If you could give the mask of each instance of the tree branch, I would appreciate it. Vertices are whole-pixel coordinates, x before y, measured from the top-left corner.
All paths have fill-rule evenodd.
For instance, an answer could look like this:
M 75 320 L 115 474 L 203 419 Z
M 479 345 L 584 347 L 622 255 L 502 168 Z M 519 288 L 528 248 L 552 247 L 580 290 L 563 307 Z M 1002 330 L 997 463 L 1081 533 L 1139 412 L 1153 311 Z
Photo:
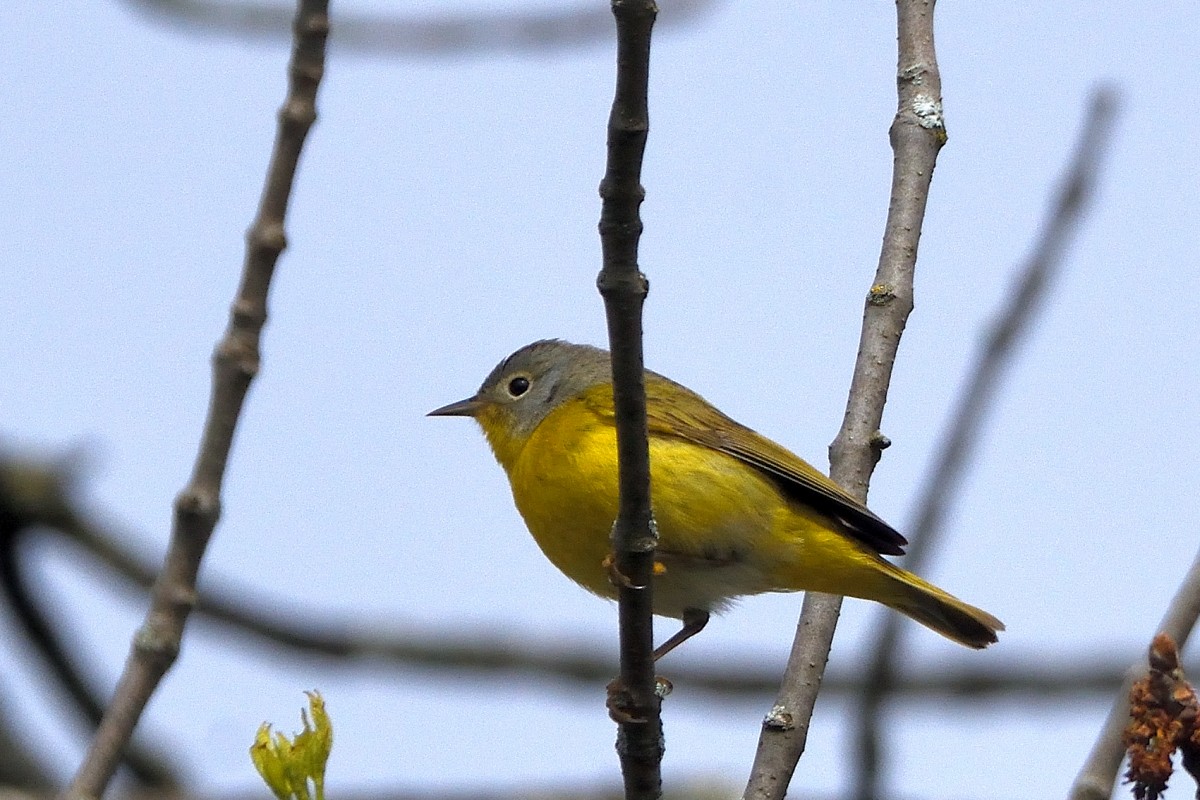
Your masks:
M 928 193 L 938 151 L 947 139 L 942 116 L 940 80 L 934 47 L 932 0 L 897 0 L 898 36 L 898 111 L 889 131 L 895 158 L 889 208 L 876 276 L 867 297 L 859 349 L 842 427 L 830 448 L 831 477 L 862 502 L 866 500 L 870 476 L 879 458 L 883 440 L 879 431 L 890 379 L 902 332 L 913 306 L 913 276 Z M 744 796 L 748 800 L 783 799 L 804 747 L 840 610 L 841 597 L 806 592 L 794 645 L 776 703 L 764 720 L 757 752 Z
M 979 439 L 979 432 L 993 407 L 997 388 L 1021 340 L 1028 333 L 1050 285 L 1065 259 L 1065 254 L 1092 197 L 1101 166 L 1101 160 L 1111 137 L 1116 101 L 1112 90 L 1098 89 L 1092 95 L 1080 138 L 1041 235 L 1008 297 L 1008 302 L 984 341 L 940 447 L 931 476 L 923 483 L 915 522 L 907 528 L 910 543 L 904 567 L 919 574 L 944 527 L 945 516 L 957 494 Z M 866 688 L 859 705 L 857 736 L 858 762 L 856 796 L 859 800 L 873 800 L 880 795 L 881 750 L 880 741 L 881 708 L 895 679 L 902 631 L 906 629 L 899 614 L 881 614 L 882 621 L 864 683 Z
M 611 676 L 611 660 L 602 653 L 582 651 L 575 645 L 465 630 L 453 635 L 440 625 L 428 628 L 391 622 L 387 633 L 370 626 L 367 634 L 333 620 L 322 621 L 319 610 L 297 610 L 285 617 L 247 611 L 281 606 L 248 586 L 224 586 L 210 578 L 194 612 L 199 618 L 225 626 L 231 631 L 253 637 L 266 646 L 287 648 L 299 656 L 336 659 L 335 668 L 344 668 L 354 662 L 389 662 L 397 668 L 431 669 L 442 677 L 521 674 L 590 689 Z M 888 684 L 889 698 L 914 701 L 937 696 L 944 702 L 970 702 L 1020 695 L 1069 699 L 1091 694 L 1112 695 L 1121 685 L 1124 666 L 1115 656 L 1099 657 L 1092 650 L 1062 659 L 1061 666 L 1024 662 L 1004 665 L 974 664 L 933 672 L 922 670 L 895 676 Z M 759 700 L 778 689 L 778 675 L 763 664 L 689 663 L 686 659 L 672 668 L 675 682 L 697 692 L 705 692 L 717 697 Z M 115 537 L 88 524 L 67 530 L 39 514 L 30 528 L 70 537 L 135 585 L 148 590 L 155 576 L 152 567 L 121 547 Z M 864 677 L 832 675 L 822 680 L 825 695 L 858 697 L 865 689 Z M 6 467 L 0 459 L 0 486 Z
M 151 695 L 177 656 L 185 622 L 196 600 L 196 578 L 202 557 L 219 516 L 221 485 L 240 412 L 250 384 L 259 367 L 259 339 L 266 320 L 268 290 L 277 259 L 285 246 L 284 220 L 301 150 L 306 136 L 316 118 L 316 93 L 322 76 L 328 25 L 326 0 L 300 0 L 295 23 L 295 42 L 289 72 L 289 91 L 279 115 L 277 134 L 257 217 L 248 233 L 245 261 L 228 328 L 215 351 L 209 409 L 192 477 L 175 501 L 172 535 L 163 568 L 153 588 L 150 608 L 133 644 L 113 697 L 66 795 L 70 800 L 89 800 L 102 795 Z
M 658 11 L 653 0 L 611 0 L 617 31 L 617 67 L 615 96 L 608 123 L 606 173 L 600 184 L 602 208 L 599 226 L 604 264 L 596 282 L 605 303 L 611 353 L 618 450 L 620 507 L 613 531 L 614 562 L 622 583 L 617 587 L 620 631 L 619 700 L 610 699 L 610 707 L 621 710 L 617 745 L 628 800 L 660 797 L 663 738 L 653 659 L 652 572 L 657 539 L 651 514 L 649 457 L 642 343 L 642 308 L 649 284 L 638 268 L 637 253 L 642 227 L 639 210 L 645 192 L 639 180 L 648 130 L 648 86 L 651 31 Z
M 1106 800 L 1111 796 L 1125 751 L 1122 733 L 1129 720 L 1129 690 L 1135 680 L 1145 672 L 1145 660 L 1138 660 L 1127 670 L 1125 680 L 1102 727 L 1098 738 L 1072 786 L 1068 796 L 1070 800 Z M 1155 632 L 1165 633 L 1175 641 L 1181 651 L 1200 617 L 1200 555 L 1199 553 L 1178 588 Z
M 0 555 L 0 594 L 10 607 L 14 617 L 19 621 L 24 638 L 38 655 L 57 684 L 66 694 L 72 705 L 87 721 L 89 730 L 94 730 L 103 716 L 103 703 L 84 677 L 84 671 L 32 594 L 21 561 L 23 555 L 18 541 L 26 529 L 11 537 L 3 529 L 6 523 L 0 518 L 0 540 L 4 541 Z M 163 758 L 130 743 L 122 754 L 121 761 L 129 770 L 137 782 L 146 788 L 162 789 L 179 785 L 174 771 Z M 7 759 L 7 751 L 0 761 Z
M 285 647 L 302 657 L 333 658 L 345 662 L 390 662 L 397 667 L 430 669 L 445 677 L 450 670 L 462 676 L 522 674 L 591 688 L 611 675 L 611 660 L 601 652 L 586 652 L 571 644 L 465 630 L 458 634 L 447 633 L 444 626 L 403 625 L 392 619 L 385 633 L 370 625 L 368 631 L 322 616 L 316 608 L 278 615 L 248 609 L 279 608 L 282 603 L 255 592 L 254 587 L 225 584 L 211 578 L 193 614 L 272 647 Z M 1097 693 L 1112 695 L 1121 684 L 1124 664 L 1090 653 L 1064 658 L 1061 665 L 975 663 L 933 673 L 923 670 L 897 676 L 888 684 L 891 697 L 902 699 L 941 697 L 952 703 L 1025 694 L 1066 699 Z M 128 539 L 88 522 L 67 496 L 55 467 L 9 459 L 0 454 L 0 535 L 6 516 L 19 518 L 26 535 L 58 535 L 79 546 L 131 584 L 148 591 L 156 574 L 149 560 L 130 552 L 120 541 Z M 689 663 L 686 659 L 672 669 L 677 683 L 720 697 L 758 699 L 778 689 L 778 677 L 769 666 L 758 663 Z M 864 688 L 863 677 L 837 675 L 824 678 L 823 691 L 827 694 L 859 696 Z M 14 503 L 13 480 L 37 485 Z M 9 608 L 19 620 L 20 608 Z

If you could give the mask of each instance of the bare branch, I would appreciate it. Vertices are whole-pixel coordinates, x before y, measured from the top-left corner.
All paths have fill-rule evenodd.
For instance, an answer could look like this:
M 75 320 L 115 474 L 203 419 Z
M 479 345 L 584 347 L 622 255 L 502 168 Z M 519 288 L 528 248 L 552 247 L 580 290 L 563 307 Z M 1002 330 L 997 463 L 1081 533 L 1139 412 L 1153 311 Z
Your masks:
M 440 677 L 510 676 L 517 673 L 591 689 L 611 676 L 611 659 L 602 652 L 589 652 L 569 643 L 469 630 L 454 635 L 441 626 L 402 625 L 391 619 L 386 632 L 371 624 L 365 632 L 331 619 L 323 621 L 319 609 L 297 610 L 285 618 L 248 610 L 282 606 L 247 586 L 231 586 L 209 576 L 209 589 L 201 595 L 194 613 L 202 619 L 228 626 L 232 631 L 257 638 L 265 645 L 285 647 L 302 656 L 339 659 L 329 666 L 335 669 L 349 667 L 358 662 L 390 662 L 398 667 L 431 669 Z M 988 662 L 932 672 L 925 670 L 893 677 L 888 686 L 891 699 L 939 698 L 944 702 L 972 702 L 1026 695 L 1042 701 L 1057 696 L 1065 701 L 1091 694 L 1111 695 L 1120 688 L 1125 666 L 1113 656 L 1099 657 L 1091 649 L 1051 665 L 1028 663 L 998 665 Z M 692 692 L 706 692 L 718 697 L 760 700 L 778 689 L 778 672 L 757 662 L 738 664 L 724 660 L 712 665 L 684 660 L 671 668 L 674 682 Z M 155 575 L 150 565 L 122 548 L 115 537 L 88 525 L 70 531 L 53 525 L 38 515 L 39 530 L 66 535 L 83 546 L 132 583 L 148 590 Z M 825 695 L 858 697 L 865 690 L 863 677 L 832 675 L 822 680 Z
M 563 781 L 557 786 L 547 786 L 543 781 L 533 785 L 491 788 L 475 786 L 445 786 L 443 781 L 435 788 L 422 789 L 414 787 L 378 788 L 357 791 L 340 789 L 337 794 L 338 800 L 621 800 L 623 794 L 619 786 L 607 784 L 589 785 L 589 781 Z M 181 791 L 163 792 L 142 792 L 119 795 L 120 800 L 262 800 L 270 796 L 260 791 L 230 791 L 220 794 L 187 794 Z M 680 787 L 664 796 L 664 800 L 724 800 L 729 797 L 729 787 L 714 780 L 699 778 L 679 781 Z M 54 795 L 50 792 L 38 789 L 15 791 L 10 787 L 0 787 L 0 800 L 48 800 Z M 834 800 L 811 797 L 807 800 Z
M 620 636 L 620 683 L 610 687 L 610 707 L 619 723 L 617 746 L 628 800 L 662 797 L 660 766 L 664 744 L 660 716 L 661 699 L 655 692 L 652 610 L 652 580 L 656 535 L 651 514 L 649 454 L 642 341 L 642 308 L 649 284 L 639 270 L 637 256 L 642 226 L 639 210 L 645 193 L 640 181 L 643 156 L 648 133 L 648 84 L 651 33 L 657 12 L 654 0 L 611 0 L 617 31 L 617 67 L 615 96 L 608 123 L 606 173 L 600 184 L 602 211 L 599 225 L 604 264 L 596 282 L 605 304 L 612 362 L 614 405 L 616 415 L 620 505 L 613 531 L 614 566 L 621 577 L 618 593 Z
M 172 534 L 163 568 L 153 588 L 150 609 L 135 638 L 118 685 L 84 759 L 65 796 L 73 800 L 90 800 L 102 795 L 148 701 L 178 653 L 186 620 L 196 600 L 196 578 L 205 549 L 219 516 L 221 484 L 244 398 L 259 365 L 259 340 L 267 315 L 267 295 L 276 262 L 285 245 L 284 220 L 303 142 L 316 117 L 316 94 L 323 72 L 328 23 L 326 0 L 300 0 L 295 23 L 295 42 L 289 72 L 289 91 L 279 115 L 277 134 L 257 217 L 249 231 L 241 282 L 231 312 L 230 323 L 215 352 L 209 409 L 192 477 L 176 500 Z
M 340 669 L 356 662 L 390 662 L 399 667 L 431 669 L 443 677 L 455 672 L 463 676 L 522 674 L 590 688 L 611 676 L 611 659 L 601 652 L 589 652 L 572 643 L 469 630 L 453 635 L 443 625 L 425 626 L 390 621 L 386 631 L 370 624 L 366 629 L 323 617 L 318 609 L 296 610 L 282 617 L 248 609 L 278 608 L 285 604 L 258 593 L 253 587 L 231 585 L 211 576 L 194 612 L 203 619 L 227 626 L 231 631 L 257 638 L 263 645 L 286 647 L 301 656 L 342 659 L 329 666 Z M 924 670 L 894 677 L 889 690 L 894 699 L 940 697 L 952 702 L 1025 695 L 1068 699 L 1090 694 L 1111 695 L 1120 687 L 1125 666 L 1111 657 L 1099 658 L 1092 651 L 1063 659 L 1062 665 L 976 663 L 934 673 Z M 117 535 L 87 521 L 64 490 L 55 467 L 33 462 L 18 462 L 0 455 L 0 535 L 5 517 L 20 517 L 24 535 L 60 535 L 81 547 L 134 586 L 149 590 L 156 573 L 149 559 L 136 555 L 121 543 L 134 537 Z M 722 697 L 760 699 L 778 689 L 777 673 L 756 660 L 751 663 L 689 663 L 686 659 L 672 668 L 676 682 L 693 690 Z M 823 680 L 825 694 L 858 696 L 865 686 L 861 677 L 834 675 Z M 14 480 L 34 486 L 16 499 Z
M 448 787 L 440 784 L 435 788 L 380 788 L 362 791 L 339 791 L 337 800 L 622 800 L 624 795 L 620 787 L 607 785 L 579 786 L 580 780 L 562 782 L 558 787 L 539 782 L 533 786 L 515 786 L 510 788 Z M 663 800 L 726 800 L 734 789 L 718 780 L 699 778 L 676 781 L 677 787 L 664 793 Z M 215 795 L 143 793 L 123 796 L 118 800 L 263 800 L 262 792 L 234 791 Z M 0 800 L 48 800 L 53 794 L 38 791 L 18 792 L 0 790 Z M 840 795 L 808 793 L 801 800 L 843 800 Z M 926 800 L 925 798 L 897 796 L 891 800 Z M 969 796 L 958 795 L 956 800 L 970 800 Z
M 103 713 L 103 700 L 87 679 L 84 668 L 47 610 L 57 607 L 53 600 L 45 600 L 45 588 L 29 582 L 30 537 L 43 530 L 72 531 L 78 528 L 79 515 L 72 500 L 73 478 L 64 461 L 52 464 L 0 454 L 0 595 L 24 640 L 26 650 L 38 654 L 45 667 L 44 673 L 67 695 L 74 709 L 87 721 L 89 730 L 98 725 Z M 33 759 L 18 742 L 25 738 L 18 733 L 24 726 L 10 725 L 2 706 L 0 711 L 0 785 L 49 790 L 51 783 L 48 775 L 39 780 Z M 142 788 L 177 788 L 178 781 L 164 757 L 131 744 L 124 754 L 123 761 Z
M 81 713 L 91 730 L 100 723 L 104 711 L 102 699 L 89 683 L 79 661 L 43 609 L 52 603 L 39 603 L 31 590 L 22 556 L 21 540 L 28 528 L 12 533 L 0 512 L 0 595 L 19 624 L 24 639 L 41 659 L 46 668 L 46 672 L 66 694 L 75 710 Z M 178 786 L 177 778 L 163 757 L 130 744 L 122 754 L 121 761 L 129 769 L 136 781 L 145 787 L 162 788 Z M 0 763 L 5 763 L 11 752 L 1 751 L 5 754 Z
M 5 703 L 0 705 L 0 758 L 0 798 L 17 800 L 18 791 L 52 796 L 55 781 L 48 766 L 33 750 L 28 733 L 28 721 L 23 716 L 15 717 Z M 0 697 L 6 697 L 10 692 L 7 683 L 0 683 Z M 5 679 L 0 675 L 0 682 Z
M 1072 800 L 1107 800 L 1111 795 L 1125 750 L 1121 735 L 1129 719 L 1129 692 L 1134 682 L 1144 671 L 1143 661 L 1138 661 L 1126 672 L 1126 679 L 1116 697 L 1095 744 L 1074 782 L 1068 796 Z M 1156 629 L 1156 633 L 1167 634 L 1182 650 L 1200 615 L 1200 555 L 1199 553 L 1171 601 L 1165 614 Z
M 609 10 L 593 3 L 563 1 L 563 7 L 515 11 L 487 11 L 414 15 L 355 13 L 337 14 L 335 34 L 330 45 L 335 51 L 394 56 L 442 57 L 503 52 L 539 52 L 567 50 L 610 42 L 612 33 L 612 18 Z M 283 3 L 229 2 L 221 0 L 122 0 L 134 10 L 156 22 L 200 33 L 244 39 L 281 40 L 288 36 L 291 12 Z M 665 25 L 675 28 L 696 22 L 716 6 L 718 0 L 668 0 Z
M 867 298 L 858 353 L 843 424 L 830 449 L 831 477 L 862 501 L 866 500 L 870 476 L 878 461 L 883 440 L 879 432 L 891 374 L 903 329 L 913 306 L 913 276 L 929 187 L 938 152 L 946 139 L 942 115 L 940 79 L 934 49 L 932 0 L 898 0 L 898 110 L 890 130 L 894 159 L 889 209 L 877 272 Z M 763 724 L 756 756 L 744 795 L 747 800 L 783 799 L 803 749 L 841 606 L 841 597 L 806 593 L 794 645 L 777 700 Z
M 994 404 L 995 393 L 1024 336 L 1028 333 L 1050 285 L 1065 260 L 1064 255 L 1090 203 L 1112 131 L 1116 100 L 1111 90 L 1099 89 L 1093 93 L 1078 144 L 1040 237 L 1017 278 L 1015 289 L 1007 295 L 1009 302 L 986 337 L 937 454 L 931 476 L 923 484 L 915 522 L 906 528 L 910 542 L 904 567 L 919 573 L 944 527 L 946 513 L 957 495 L 979 439 L 979 432 Z M 870 800 L 880 796 L 881 753 L 879 735 L 882 705 L 895 678 L 901 632 L 905 629 L 898 614 L 881 614 L 882 623 L 868 668 L 859 710 L 857 739 L 858 759 L 856 798 Z

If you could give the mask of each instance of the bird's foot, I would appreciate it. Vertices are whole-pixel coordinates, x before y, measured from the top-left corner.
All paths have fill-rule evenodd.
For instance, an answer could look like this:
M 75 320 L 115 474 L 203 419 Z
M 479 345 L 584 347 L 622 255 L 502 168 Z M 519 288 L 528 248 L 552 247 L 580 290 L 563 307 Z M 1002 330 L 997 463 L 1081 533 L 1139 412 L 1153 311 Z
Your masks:
M 607 693 L 606 704 L 610 718 L 618 724 L 645 724 L 648 720 L 636 713 L 632 695 L 619 676 L 610 681 L 606 688 Z M 672 681 L 660 676 L 655 676 L 654 694 L 660 700 L 670 694 L 673 689 Z
M 612 553 L 608 553 L 602 561 L 601 566 L 608 574 L 610 582 L 616 587 L 635 588 L 635 586 L 629 577 L 623 574 L 619 569 L 617 565 L 616 559 Z M 660 561 L 654 561 L 652 571 L 653 576 L 658 577 L 666 574 L 667 570 L 666 566 Z

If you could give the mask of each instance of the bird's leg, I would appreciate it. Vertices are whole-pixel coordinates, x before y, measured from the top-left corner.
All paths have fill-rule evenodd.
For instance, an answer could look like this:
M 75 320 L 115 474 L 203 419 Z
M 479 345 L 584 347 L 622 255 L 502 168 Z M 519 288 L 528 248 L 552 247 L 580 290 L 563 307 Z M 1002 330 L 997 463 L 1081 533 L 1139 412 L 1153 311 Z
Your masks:
M 684 611 L 682 628 L 654 651 L 653 658 L 655 662 L 688 639 L 702 631 L 711 617 L 709 612 L 701 609 L 689 608 Z M 643 721 L 632 717 L 626 709 L 629 703 L 628 692 L 618 676 L 607 685 L 607 705 L 610 717 L 618 723 L 638 722 Z M 661 698 L 670 693 L 672 688 L 671 682 L 661 677 L 656 677 L 655 693 Z
M 684 610 L 682 620 L 683 624 L 680 630 L 654 650 L 653 657 L 656 662 L 672 650 L 704 629 L 710 618 L 709 612 L 701 609 L 689 608 Z

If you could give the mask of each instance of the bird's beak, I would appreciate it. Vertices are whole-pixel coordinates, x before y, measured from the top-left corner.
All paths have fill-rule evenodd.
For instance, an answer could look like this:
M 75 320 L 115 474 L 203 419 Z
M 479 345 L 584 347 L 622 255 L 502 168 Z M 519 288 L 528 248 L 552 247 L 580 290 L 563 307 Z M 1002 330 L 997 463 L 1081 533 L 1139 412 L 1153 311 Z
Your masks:
M 483 402 L 475 396 L 449 404 L 428 412 L 427 416 L 449 416 L 474 417 L 483 405 Z

